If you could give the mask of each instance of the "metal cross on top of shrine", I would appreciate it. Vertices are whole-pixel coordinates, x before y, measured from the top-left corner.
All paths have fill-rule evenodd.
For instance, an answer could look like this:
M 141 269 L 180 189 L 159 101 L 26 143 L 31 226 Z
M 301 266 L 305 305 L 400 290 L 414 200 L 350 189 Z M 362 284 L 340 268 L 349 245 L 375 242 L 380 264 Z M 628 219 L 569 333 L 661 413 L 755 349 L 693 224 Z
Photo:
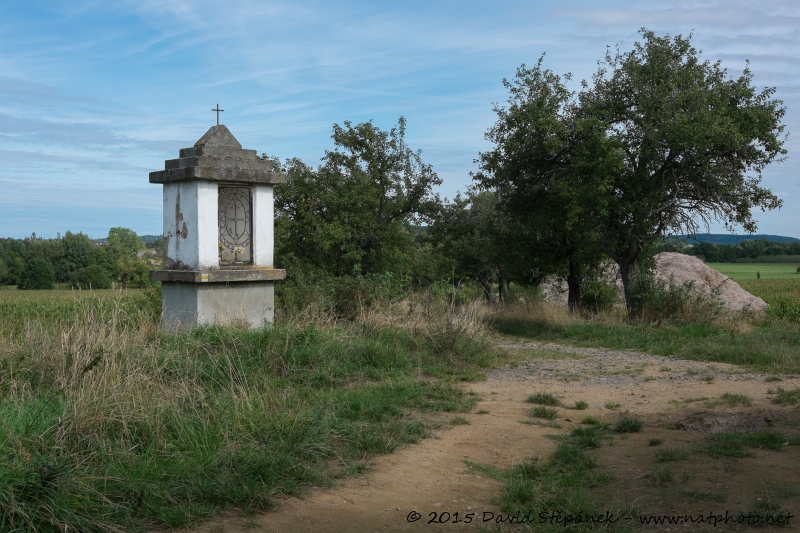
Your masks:
M 220 109 L 218 104 L 216 104 L 216 108 L 211 110 L 216 112 L 217 120 L 217 125 L 219 125 L 219 112 L 224 112 L 224 110 Z

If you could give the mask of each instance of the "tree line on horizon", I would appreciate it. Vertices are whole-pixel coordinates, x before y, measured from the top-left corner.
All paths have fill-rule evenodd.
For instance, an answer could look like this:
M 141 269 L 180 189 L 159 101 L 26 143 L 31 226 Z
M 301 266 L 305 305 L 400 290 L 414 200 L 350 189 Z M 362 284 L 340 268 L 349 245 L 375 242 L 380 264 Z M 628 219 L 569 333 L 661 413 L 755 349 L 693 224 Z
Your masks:
M 790 263 L 795 264 L 800 263 L 800 242 L 780 242 L 767 239 L 743 240 L 737 244 L 720 244 L 708 242 L 696 242 L 690 245 L 686 239 L 676 240 L 669 239 L 658 247 L 658 251 L 673 251 L 697 257 L 708 263 Z
M 35 232 L 31 237 L 23 239 L 0 238 L 0 285 L 15 285 L 20 289 L 52 289 L 56 283 L 79 289 L 108 289 L 114 284 L 121 286 L 142 287 L 149 283 L 149 264 L 136 254 L 146 247 L 135 232 L 126 228 L 116 227 L 110 229 L 105 245 L 99 245 L 84 234 L 67 231 L 65 235 L 55 239 L 44 239 L 36 237 Z

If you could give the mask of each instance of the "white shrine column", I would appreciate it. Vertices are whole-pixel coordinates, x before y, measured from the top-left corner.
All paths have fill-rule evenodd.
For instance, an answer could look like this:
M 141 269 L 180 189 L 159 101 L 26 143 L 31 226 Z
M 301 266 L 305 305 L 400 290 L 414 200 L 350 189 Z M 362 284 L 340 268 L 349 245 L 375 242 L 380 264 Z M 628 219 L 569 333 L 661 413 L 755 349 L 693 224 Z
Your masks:
M 274 208 L 273 185 L 257 185 L 254 186 L 253 203 L 253 222 L 254 228 L 258 228 L 255 232 L 253 245 L 254 251 L 254 265 L 257 267 L 272 267 L 274 259 Z
M 187 181 L 163 184 L 163 204 L 164 222 L 163 231 L 165 246 L 164 268 L 178 270 L 197 270 L 218 268 L 219 259 L 217 242 L 219 230 L 217 212 L 217 183 L 208 181 Z

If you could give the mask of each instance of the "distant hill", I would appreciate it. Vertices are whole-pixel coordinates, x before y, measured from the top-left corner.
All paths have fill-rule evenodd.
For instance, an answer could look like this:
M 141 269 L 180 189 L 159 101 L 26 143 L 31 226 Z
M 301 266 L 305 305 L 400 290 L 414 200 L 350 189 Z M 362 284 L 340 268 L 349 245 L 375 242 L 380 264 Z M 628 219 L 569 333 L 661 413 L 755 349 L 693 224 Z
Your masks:
M 140 238 L 146 246 L 150 247 L 155 246 L 159 239 L 163 237 L 160 235 L 141 235 Z M 102 245 L 107 245 L 108 241 L 107 237 L 102 237 L 104 238 L 92 239 L 95 244 Z
M 143 235 L 139 238 L 147 245 L 152 245 L 156 244 L 157 241 L 162 238 L 162 235 Z
M 788 243 L 800 242 L 800 238 L 763 234 L 749 235 L 713 234 L 701 234 L 699 233 L 695 236 L 683 235 L 670 237 L 669 240 L 686 240 L 690 244 L 696 244 L 705 242 L 720 245 L 736 245 L 745 240 L 766 240 L 775 242 Z

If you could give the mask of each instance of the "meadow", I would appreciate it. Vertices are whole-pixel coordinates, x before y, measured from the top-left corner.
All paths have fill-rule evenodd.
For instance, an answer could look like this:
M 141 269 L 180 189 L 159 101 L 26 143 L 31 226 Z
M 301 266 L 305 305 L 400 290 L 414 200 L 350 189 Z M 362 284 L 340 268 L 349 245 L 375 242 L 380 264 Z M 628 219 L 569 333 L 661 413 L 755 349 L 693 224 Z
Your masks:
M 758 274 L 760 274 L 760 279 L 788 279 L 800 281 L 800 273 L 797 272 L 798 264 L 792 263 L 788 264 L 772 263 L 768 264 L 764 263 L 707 263 L 708 266 L 717 270 L 726 276 L 738 282 L 741 280 L 754 280 L 758 278 Z
M 708 264 L 737 282 L 742 288 L 765 301 L 771 308 L 771 313 L 781 315 L 800 316 L 800 276 L 793 265 L 788 266 L 771 264 Z M 760 273 L 760 278 L 756 276 Z

